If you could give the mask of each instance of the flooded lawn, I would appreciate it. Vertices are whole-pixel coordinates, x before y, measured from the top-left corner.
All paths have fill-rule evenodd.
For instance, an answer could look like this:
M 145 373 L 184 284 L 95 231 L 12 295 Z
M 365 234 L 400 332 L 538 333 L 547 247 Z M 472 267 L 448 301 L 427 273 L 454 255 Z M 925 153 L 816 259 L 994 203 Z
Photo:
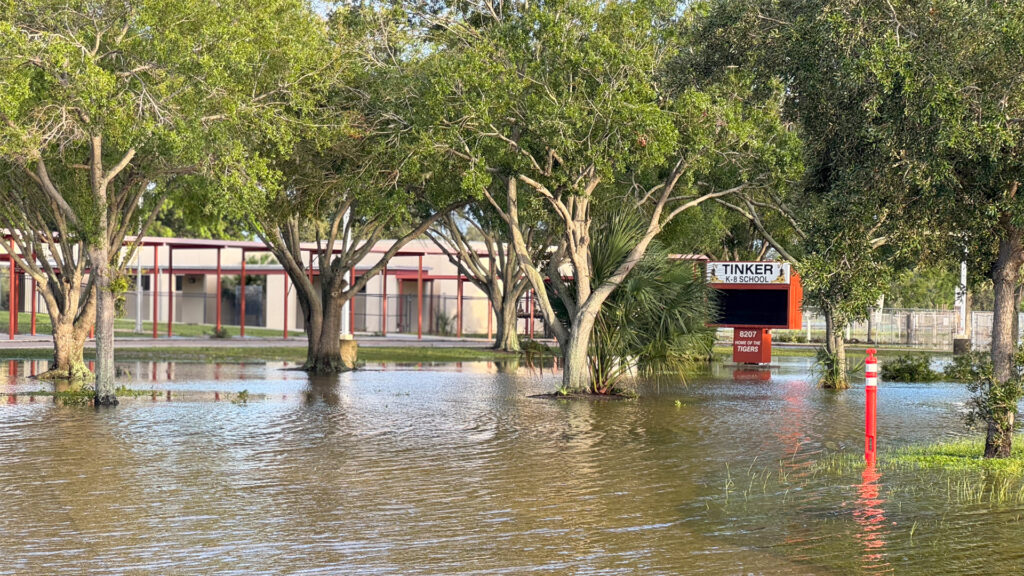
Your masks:
M 1024 559 L 1024 505 L 1012 497 L 1000 502 L 963 497 L 945 472 L 888 472 L 883 463 L 889 449 L 965 435 L 959 413 L 967 393 L 957 384 L 881 384 L 879 392 L 880 475 L 826 464 L 838 454 L 860 455 L 863 445 L 863 390 L 830 393 L 814 387 L 809 358 L 784 358 L 766 381 L 759 373 L 720 366 L 686 384 L 649 385 L 637 401 L 559 401 L 529 397 L 557 388 L 558 374 L 481 363 L 420 367 L 377 367 L 328 379 L 312 379 L 283 365 L 127 364 L 126 387 L 162 392 L 107 409 L 57 406 L 51 399 L 7 396 L 47 388 L 24 377 L 41 367 L 19 362 L 0 381 L 0 453 L 0 574 L 877 574 L 1017 574 Z M 251 393 L 250 402 L 166 400 L 165 391 Z

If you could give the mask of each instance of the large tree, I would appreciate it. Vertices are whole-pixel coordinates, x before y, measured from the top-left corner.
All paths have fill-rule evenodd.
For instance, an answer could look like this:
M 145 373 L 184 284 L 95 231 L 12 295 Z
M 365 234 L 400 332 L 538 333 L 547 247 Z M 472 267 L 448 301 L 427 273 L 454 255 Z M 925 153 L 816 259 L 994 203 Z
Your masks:
M 800 137 L 804 170 L 801 176 L 759 199 L 736 197 L 718 201 L 746 218 L 774 245 L 780 257 L 794 263 L 803 275 L 805 304 L 819 308 L 826 320 L 823 387 L 848 388 L 843 330 L 853 321 L 864 317 L 890 279 L 895 246 L 909 251 L 916 230 L 903 230 L 890 207 L 906 187 L 889 172 L 890 156 L 877 142 L 870 104 L 881 86 L 877 79 L 858 71 L 859 50 L 850 46 L 847 22 L 835 13 L 836 2 L 777 3 L 766 0 L 721 0 L 699 4 L 686 32 L 698 48 L 681 56 L 676 66 L 677 77 L 685 82 L 715 82 L 740 68 L 754 75 L 761 87 L 783 82 L 783 108 L 786 119 L 794 124 Z
M 849 8 L 849 16 L 873 23 L 876 32 L 869 37 L 864 70 L 878 78 L 882 88 L 873 103 L 878 119 L 878 137 L 890 152 L 893 166 L 914 193 L 902 214 L 906 226 L 929 231 L 928 242 L 957 260 L 966 253 L 974 270 L 988 271 L 994 287 L 994 319 L 991 348 L 992 375 L 978 386 L 977 414 L 986 425 L 985 457 L 1010 456 L 1018 402 L 1022 395 L 1021 367 L 1017 362 L 1019 288 L 1024 257 L 1024 120 L 1024 7 L 1020 2 L 936 2 L 925 5 L 903 1 Z
M 287 141 L 291 125 L 283 122 L 282 110 L 305 107 L 303 84 L 316 73 L 324 24 L 302 0 L 271 0 L 256 3 L 239 0 L 212 3 L 200 0 L 4 0 L 0 5 L 0 154 L 7 163 L 16 166 L 36 190 L 16 186 L 6 189 L 26 201 L 43 196 L 47 220 L 63 220 L 68 227 L 66 241 L 81 241 L 95 293 L 97 351 L 96 402 L 114 405 L 113 329 L 116 276 L 126 260 L 119 258 L 124 233 L 144 231 L 132 224 L 139 203 L 147 194 L 162 195 L 168 181 L 188 175 L 209 175 L 242 193 L 267 173 L 261 157 L 244 153 L 236 138 L 242 133 L 263 132 Z M 52 232 L 31 229 L 31 234 Z
M 420 103 L 432 115 L 430 141 L 465 164 L 464 189 L 488 199 L 510 229 L 512 245 L 538 297 L 538 303 L 565 357 L 563 387 L 573 391 L 593 390 L 588 358 L 594 324 L 603 304 L 639 262 L 655 237 L 675 218 L 709 200 L 767 184 L 788 171 L 793 156 L 786 148 L 793 139 L 777 118 L 777 97 L 754 99 L 739 76 L 710 89 L 667 89 L 662 72 L 678 48 L 673 25 L 678 15 L 676 3 L 603 2 L 572 0 L 562 3 L 510 3 L 460 19 L 446 12 L 428 19 L 436 33 L 430 52 L 434 71 Z M 630 210 L 643 215 L 644 230 L 614 271 L 596 282 L 591 262 L 591 233 L 596 212 Z M 535 261 L 525 238 L 519 203 L 528 197 L 542 200 L 558 233 L 546 267 Z M 568 312 L 565 325 L 558 320 L 545 284 Z M 503 189 L 500 197 L 493 193 L 494 185 Z
M 420 69 L 414 38 L 403 29 L 402 11 L 380 6 L 345 5 L 328 16 L 329 42 L 321 48 L 326 73 L 318 77 L 316 108 L 297 111 L 310 119 L 288 150 L 277 153 L 274 164 L 279 180 L 263 182 L 257 199 L 227 198 L 279 261 L 294 285 L 308 341 L 306 370 L 324 375 L 352 368 L 343 364 L 340 350 L 341 308 L 366 286 L 406 244 L 422 235 L 436 220 L 461 205 L 459 189 L 446 184 L 450 171 L 435 164 L 403 134 L 416 127 L 403 113 L 418 96 L 410 89 Z M 396 238 L 386 250 L 353 281 L 355 267 L 370 255 L 377 243 L 384 238 Z M 257 136 L 248 145 L 272 155 L 278 141 Z
M 900 253 L 928 252 L 957 261 L 968 256 L 971 270 L 987 273 L 994 285 L 994 316 L 991 377 L 980 383 L 974 407 L 987 428 L 985 456 L 1009 456 L 1017 404 L 1021 396 L 1021 368 L 1016 362 L 1018 288 L 1024 256 L 1024 207 L 1020 193 L 1024 146 L 1024 6 L 1016 2 L 909 2 L 892 0 L 783 3 L 755 0 L 709 2 L 708 17 L 722 19 L 712 36 L 729 39 L 723 49 L 705 52 L 705 72 L 734 63 L 739 54 L 768 65 L 787 82 L 788 105 L 800 116 L 810 157 L 809 182 L 825 193 L 840 218 L 871 228 L 888 218 L 887 241 Z

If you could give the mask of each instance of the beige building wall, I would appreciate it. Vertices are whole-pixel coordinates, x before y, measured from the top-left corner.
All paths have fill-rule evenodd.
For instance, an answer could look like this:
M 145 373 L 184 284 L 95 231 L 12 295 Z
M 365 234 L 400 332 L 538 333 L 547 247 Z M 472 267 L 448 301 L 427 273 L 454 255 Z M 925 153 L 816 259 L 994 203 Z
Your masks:
M 153 283 L 158 285 L 160 334 L 165 334 L 168 315 L 168 292 L 174 293 L 174 322 L 186 324 L 214 324 L 216 320 L 216 303 L 219 296 L 216 286 L 217 249 L 211 245 L 198 248 L 175 248 L 173 256 L 174 276 L 182 276 L 181 290 L 177 289 L 176 280 L 168 274 L 168 267 L 172 264 L 170 247 L 166 246 L 143 246 L 128 267 L 128 275 L 136 279 L 136 267 L 140 265 L 150 287 L 142 294 L 142 311 L 144 322 L 152 321 Z M 385 283 L 387 296 L 387 333 L 415 333 L 416 278 L 420 256 L 401 255 L 390 260 L 387 277 L 379 275 L 369 281 L 365 292 L 357 297 L 355 304 L 357 328 L 368 333 L 382 333 L 385 329 L 381 314 Z M 424 276 L 424 328 L 430 323 L 432 309 L 435 319 L 441 313 L 450 318 L 453 334 L 458 326 L 458 270 L 433 243 L 423 240 L 410 242 L 402 252 L 422 254 L 422 268 Z M 284 275 L 278 273 L 267 275 L 265 302 L 266 328 L 281 330 L 284 326 L 284 310 L 287 305 L 289 331 L 301 332 L 300 308 L 293 288 L 285 295 Z M 462 330 L 464 334 L 486 335 L 496 324 L 484 294 L 469 281 L 464 281 Z M 223 277 L 239 276 L 243 253 L 240 245 L 220 248 Z M 357 274 L 372 267 L 392 242 L 382 240 L 357 267 Z M 131 291 L 126 312 L 129 318 L 136 317 L 135 290 Z M 24 311 L 29 309 L 29 281 L 22 284 Z M 264 254 L 257 244 L 246 244 L 249 256 Z M 182 239 L 146 238 L 148 242 L 175 241 Z M 45 303 L 38 298 L 38 314 L 45 314 Z M 153 268 L 156 259 L 161 273 L 154 279 Z M 526 332 L 527 322 L 522 318 L 519 323 L 520 332 Z M 271 267 L 279 271 L 277 263 L 273 261 L 264 268 Z M 225 301 L 224 322 L 230 318 Z M 250 273 L 260 267 L 249 267 Z M 433 289 L 433 301 L 431 305 L 431 285 Z

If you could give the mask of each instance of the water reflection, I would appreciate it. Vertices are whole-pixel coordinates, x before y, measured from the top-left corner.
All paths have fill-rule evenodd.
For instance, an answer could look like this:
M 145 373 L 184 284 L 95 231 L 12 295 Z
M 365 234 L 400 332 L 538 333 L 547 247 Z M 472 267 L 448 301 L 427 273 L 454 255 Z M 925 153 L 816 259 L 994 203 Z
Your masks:
M 341 403 L 341 397 L 339 389 L 340 383 L 343 375 L 310 375 L 308 379 L 308 387 L 303 392 L 303 400 L 305 405 L 310 406 L 317 404 L 322 404 L 329 407 L 338 407 Z
M 892 573 L 893 569 L 886 560 L 885 537 L 887 529 L 885 511 L 883 507 L 885 501 L 880 496 L 879 481 L 881 477 L 874 465 L 867 465 L 862 474 L 862 482 L 857 487 L 858 498 L 853 515 L 854 519 L 861 529 L 853 535 L 860 541 L 863 549 L 861 564 L 865 574 L 885 574 Z

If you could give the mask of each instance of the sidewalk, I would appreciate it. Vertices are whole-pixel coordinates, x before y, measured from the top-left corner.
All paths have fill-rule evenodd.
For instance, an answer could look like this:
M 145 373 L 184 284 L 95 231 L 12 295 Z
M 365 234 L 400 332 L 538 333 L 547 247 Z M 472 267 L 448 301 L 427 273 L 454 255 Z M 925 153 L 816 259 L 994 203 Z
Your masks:
M 305 347 L 307 343 L 305 336 L 301 333 L 287 339 L 279 338 L 253 337 L 220 339 L 205 337 L 163 337 L 155 339 L 146 337 L 119 337 L 115 339 L 115 347 L 123 349 L 158 348 L 194 348 L 205 347 L 228 348 L 283 347 Z M 414 335 L 402 334 L 383 336 L 373 336 L 356 334 L 355 338 L 361 347 L 409 347 L 440 348 L 489 348 L 492 344 L 491 340 L 480 338 L 463 338 L 436 336 L 425 336 L 420 340 Z M 41 349 L 48 349 L 52 347 L 52 340 L 49 335 L 17 335 L 14 340 L 4 339 L 0 341 L 0 350 Z M 86 349 L 92 349 L 96 344 L 91 340 L 85 343 Z

